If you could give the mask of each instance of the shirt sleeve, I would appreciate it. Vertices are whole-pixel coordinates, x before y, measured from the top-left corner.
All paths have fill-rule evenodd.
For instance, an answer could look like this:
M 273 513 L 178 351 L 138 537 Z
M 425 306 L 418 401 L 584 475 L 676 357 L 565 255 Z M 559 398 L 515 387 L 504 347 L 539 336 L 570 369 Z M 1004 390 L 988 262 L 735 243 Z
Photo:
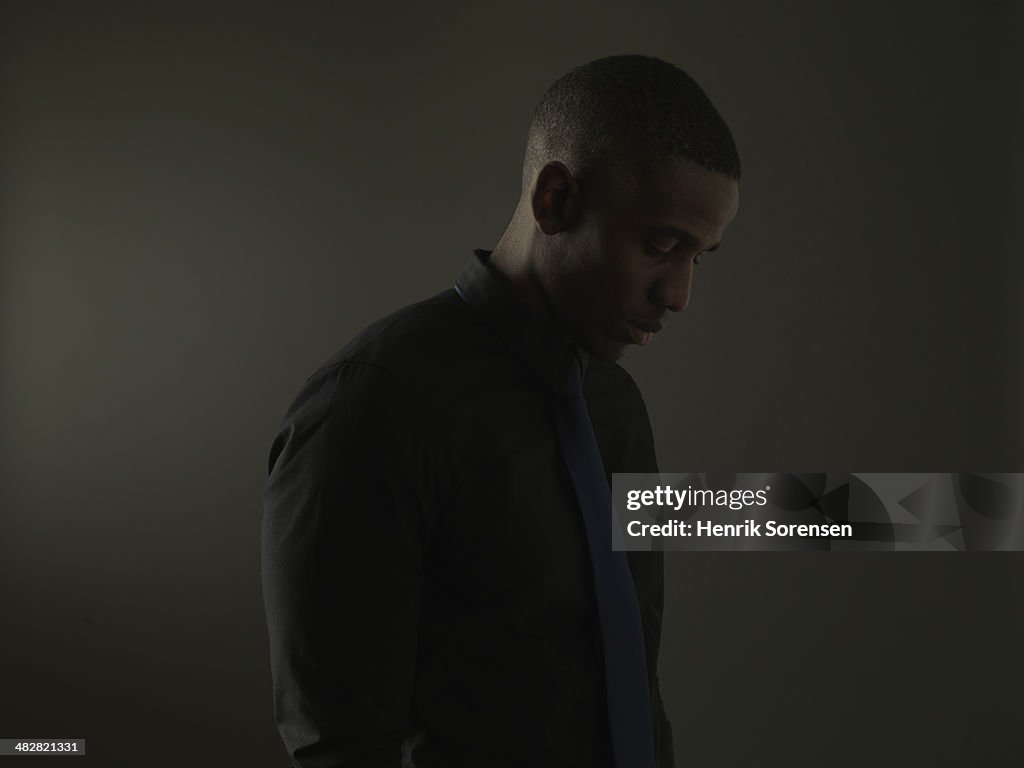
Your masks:
M 647 663 L 655 741 L 656 762 L 657 768 L 674 768 L 672 729 L 663 704 L 660 690 L 660 683 L 657 673 L 662 620 L 664 585 L 663 551 L 632 551 L 627 554 L 637 591 L 645 638 Z
M 633 379 L 621 366 L 590 361 L 584 385 L 609 484 L 616 472 L 655 473 L 659 471 L 651 422 L 640 391 Z M 674 768 L 672 729 L 662 701 L 659 678 L 657 674 L 664 603 L 664 553 L 659 550 L 626 552 L 636 591 L 643 626 L 654 735 L 657 768 Z
M 675 768 L 672 728 L 662 700 L 658 668 L 664 604 L 664 554 L 662 550 L 628 552 L 627 555 L 634 578 L 644 630 L 655 744 L 656 768 Z M 639 390 L 630 377 L 631 388 L 634 397 L 637 415 L 632 433 L 634 442 L 630 444 L 630 456 L 629 465 L 632 471 L 655 473 L 659 471 L 656 455 L 654 438 L 649 416 Z
M 403 743 L 412 736 L 410 715 L 414 684 L 423 555 L 428 534 L 428 477 L 422 430 L 404 389 L 389 372 L 370 364 L 349 362 L 334 365 L 311 376 L 287 412 L 270 451 L 261 530 L 261 575 L 269 638 L 275 719 L 294 768 L 399 768 Z

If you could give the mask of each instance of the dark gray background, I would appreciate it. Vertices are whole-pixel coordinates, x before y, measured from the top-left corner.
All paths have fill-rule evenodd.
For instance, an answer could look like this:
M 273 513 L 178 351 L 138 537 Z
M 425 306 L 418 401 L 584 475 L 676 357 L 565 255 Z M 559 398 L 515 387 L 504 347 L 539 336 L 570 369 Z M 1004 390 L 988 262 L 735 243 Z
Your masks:
M 1021 471 L 1022 313 L 1022 18 L 1011 2 L 880 3 L 754 2 L 368 4 L 229 6 L 24 2 L 0 5 L 0 396 L 0 597 L 0 737 L 86 737 L 96 765 L 285 765 L 273 721 L 258 568 L 259 521 L 267 455 L 277 423 L 303 379 L 369 320 L 447 287 L 474 247 L 494 247 L 518 199 L 521 155 L 530 110 L 549 83 L 573 66 L 611 53 L 648 52 L 683 66 L 702 84 L 734 130 L 744 163 L 740 213 L 722 248 L 700 266 L 691 307 L 650 347 L 624 359 L 646 395 L 665 471 Z M 681 766 L 1006 764 L 1023 698 L 1021 556 L 1009 553 L 830 555 L 669 553 L 661 678 Z

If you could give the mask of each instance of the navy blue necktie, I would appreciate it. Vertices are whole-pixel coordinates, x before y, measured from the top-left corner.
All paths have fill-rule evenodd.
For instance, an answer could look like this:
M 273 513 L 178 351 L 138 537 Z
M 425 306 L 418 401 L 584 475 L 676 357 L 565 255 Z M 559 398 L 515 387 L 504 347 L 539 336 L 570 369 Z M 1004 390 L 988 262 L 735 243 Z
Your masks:
M 652 720 L 643 630 L 637 598 L 625 551 L 612 549 L 613 537 L 621 542 L 621 533 L 613 522 L 611 496 L 583 392 L 580 366 L 573 360 L 565 399 L 558 406 L 557 425 L 565 461 L 574 485 L 582 513 L 590 553 L 604 653 L 609 721 L 615 768 L 655 768 Z

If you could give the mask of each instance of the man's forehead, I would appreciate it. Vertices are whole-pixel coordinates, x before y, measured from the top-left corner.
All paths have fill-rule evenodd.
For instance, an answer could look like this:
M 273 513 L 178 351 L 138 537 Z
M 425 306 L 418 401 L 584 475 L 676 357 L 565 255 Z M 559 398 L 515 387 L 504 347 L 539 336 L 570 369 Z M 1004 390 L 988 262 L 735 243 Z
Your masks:
M 696 220 L 711 228 L 724 228 L 736 214 L 738 206 L 738 183 L 726 176 L 680 158 L 673 158 L 655 162 L 637 163 L 628 170 L 628 182 L 620 186 L 624 206 L 632 209 L 633 218 L 642 224 L 674 226 L 685 230 Z

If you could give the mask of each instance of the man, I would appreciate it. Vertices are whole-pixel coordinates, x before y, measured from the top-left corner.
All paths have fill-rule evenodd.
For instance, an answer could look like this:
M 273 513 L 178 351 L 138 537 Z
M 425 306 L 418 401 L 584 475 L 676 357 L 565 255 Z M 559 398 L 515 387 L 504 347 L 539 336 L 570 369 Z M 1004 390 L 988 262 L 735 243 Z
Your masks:
M 494 251 L 477 250 L 451 289 L 370 325 L 309 378 L 288 411 L 271 449 L 262 530 L 262 562 L 277 723 L 295 767 L 339 766 L 672 768 L 672 738 L 656 676 L 663 598 L 662 554 L 612 551 L 609 485 L 611 472 L 657 472 L 653 440 L 643 400 L 629 375 L 615 363 L 630 344 L 645 345 L 688 303 L 695 264 L 718 245 L 737 211 L 740 163 L 729 129 L 697 84 L 676 66 L 646 56 L 612 56 L 577 68 L 553 84 L 537 106 L 529 130 L 519 205 Z

